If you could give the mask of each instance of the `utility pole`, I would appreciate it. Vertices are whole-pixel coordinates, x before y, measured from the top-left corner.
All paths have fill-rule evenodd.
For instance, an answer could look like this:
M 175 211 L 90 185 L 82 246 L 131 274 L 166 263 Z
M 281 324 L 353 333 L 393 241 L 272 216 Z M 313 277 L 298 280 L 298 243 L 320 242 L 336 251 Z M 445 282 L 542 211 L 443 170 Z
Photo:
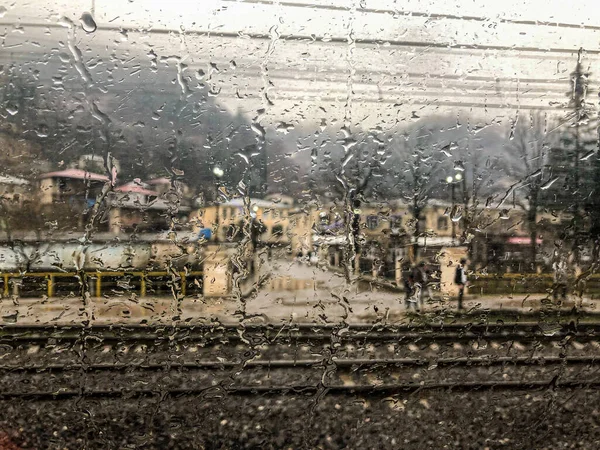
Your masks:
M 456 186 L 454 182 L 451 182 L 451 193 L 452 199 L 451 216 L 452 238 L 452 242 L 453 246 L 455 244 L 456 236 L 456 224 L 453 217 L 455 212 L 455 210 L 454 212 L 456 200 L 455 195 L 455 188 Z
M 215 212 L 215 222 L 216 226 L 214 239 L 215 243 L 219 243 L 220 237 L 219 239 L 220 225 L 220 204 L 219 200 L 220 180 L 224 173 L 223 169 L 217 166 L 215 166 L 212 171 L 215 178 L 216 191 L 215 202 L 216 211 Z
M 451 187 L 451 199 L 452 201 L 450 217 L 452 230 L 452 245 L 455 245 L 456 239 L 456 223 L 455 219 L 456 211 L 456 184 L 461 182 L 465 183 L 465 179 L 460 172 L 454 175 L 454 177 L 450 176 L 446 177 L 446 181 Z M 464 197 L 464 191 L 463 194 Z
M 589 74 L 584 72 L 582 67 L 583 49 L 580 48 L 576 67 L 574 72 L 571 73 L 571 88 L 569 106 L 574 111 L 573 137 L 574 141 L 573 158 L 573 190 L 575 194 L 573 197 L 573 231 L 574 235 L 573 248 L 573 255 L 577 265 L 579 262 L 579 248 L 581 241 L 582 224 L 581 209 L 581 183 L 580 164 L 582 140 L 581 139 L 581 125 L 587 123 L 588 117 L 585 104 L 587 92 Z

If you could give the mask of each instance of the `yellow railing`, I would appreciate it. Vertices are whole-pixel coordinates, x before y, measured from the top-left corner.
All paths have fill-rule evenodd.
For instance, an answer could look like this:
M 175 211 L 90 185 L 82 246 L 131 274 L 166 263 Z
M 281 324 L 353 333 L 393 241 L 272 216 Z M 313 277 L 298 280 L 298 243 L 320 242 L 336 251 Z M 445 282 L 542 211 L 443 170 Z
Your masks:
M 94 282 L 93 296 L 98 297 L 102 296 L 102 278 L 127 277 L 138 277 L 140 284 L 140 296 L 144 297 L 147 293 L 147 282 L 150 277 L 171 277 L 173 273 L 165 271 L 151 271 L 145 272 L 141 271 L 127 272 L 129 271 L 103 272 L 93 272 L 42 272 L 20 273 L 16 272 L 0 273 L 3 280 L 3 297 L 8 297 L 10 294 L 10 279 L 17 280 L 25 278 L 41 278 L 46 280 L 46 289 L 48 297 L 55 297 L 56 278 L 68 278 L 81 279 L 82 275 L 87 280 Z M 186 296 L 186 282 L 188 278 L 202 276 L 203 271 L 181 271 L 175 273 L 180 276 L 181 284 L 181 294 Z
M 488 280 L 499 280 L 506 279 L 504 280 L 525 279 L 553 279 L 555 274 L 551 273 L 509 273 L 497 274 L 488 273 L 484 274 L 478 273 L 474 273 L 468 277 L 475 279 Z M 587 280 L 600 280 L 600 273 L 590 274 L 583 277 Z

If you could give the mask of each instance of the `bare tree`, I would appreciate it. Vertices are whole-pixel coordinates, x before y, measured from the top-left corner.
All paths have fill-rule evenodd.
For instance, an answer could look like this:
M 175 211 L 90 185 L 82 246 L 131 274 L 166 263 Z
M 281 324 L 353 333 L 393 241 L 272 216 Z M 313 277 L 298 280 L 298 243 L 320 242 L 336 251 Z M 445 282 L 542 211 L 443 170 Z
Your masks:
M 530 252 L 531 268 L 535 271 L 537 254 L 538 218 L 538 213 L 543 191 L 551 182 L 546 170 L 547 160 L 549 149 L 554 138 L 551 134 L 548 117 L 540 112 L 534 112 L 527 116 L 519 116 L 513 125 L 512 138 L 506 147 L 509 154 L 507 169 L 508 175 L 515 179 L 514 191 L 521 191 L 524 195 L 524 201 L 515 200 L 517 204 L 525 211 L 530 240 Z
M 460 215 L 462 222 L 462 232 L 460 238 L 461 244 L 469 246 L 469 254 L 472 250 L 471 242 L 477 230 L 485 228 L 489 224 L 484 216 L 485 206 L 490 203 L 497 189 L 496 182 L 498 178 L 498 172 L 502 169 L 501 158 L 497 154 L 493 156 L 485 152 L 483 147 L 470 134 L 463 143 L 458 143 L 458 158 L 454 163 L 454 169 L 462 174 L 461 183 L 461 196 L 460 200 L 461 208 Z
M 441 175 L 444 169 L 444 161 L 441 160 L 440 145 L 435 138 L 435 130 L 425 127 L 420 127 L 412 132 L 403 135 L 392 143 L 393 156 L 399 159 L 399 175 L 400 181 L 399 190 L 402 196 L 408 203 L 413 223 L 412 241 L 413 257 L 417 260 L 419 249 L 418 239 L 422 236 L 421 223 L 423 219 L 423 212 L 429 202 L 435 195 L 440 186 Z

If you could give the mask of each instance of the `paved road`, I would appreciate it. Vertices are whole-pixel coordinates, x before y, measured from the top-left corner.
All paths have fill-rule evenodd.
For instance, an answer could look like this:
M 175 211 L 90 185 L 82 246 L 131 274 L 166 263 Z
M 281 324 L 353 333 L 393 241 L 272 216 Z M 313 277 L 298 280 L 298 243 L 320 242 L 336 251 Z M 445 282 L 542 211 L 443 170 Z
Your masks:
M 405 319 L 407 311 L 402 293 L 392 292 L 364 282 L 348 284 L 343 274 L 313 266 L 285 260 L 275 260 L 264 265 L 261 271 L 262 281 L 256 291 L 244 299 L 187 297 L 180 301 L 170 297 L 153 297 L 139 298 L 134 295 L 117 297 L 92 299 L 85 305 L 80 297 L 41 299 L 2 299 L 0 303 L 0 315 L 3 323 L 16 323 L 25 325 L 45 323 L 58 324 L 78 323 L 88 320 L 98 323 L 132 322 L 137 323 L 142 321 L 171 323 L 175 321 L 209 322 L 216 320 L 227 323 L 235 323 L 244 317 L 248 320 L 256 322 L 285 322 L 289 321 L 318 323 L 347 321 L 352 322 L 394 321 Z M 530 312 L 543 308 L 556 308 L 542 295 L 468 298 L 464 303 L 467 310 L 478 309 L 519 310 L 523 312 Z M 423 307 L 425 311 L 449 312 L 456 310 L 456 299 L 443 298 L 434 294 L 434 299 L 426 301 Z M 600 311 L 599 302 L 586 299 L 570 299 L 559 307 L 570 310 L 575 304 L 588 311 Z

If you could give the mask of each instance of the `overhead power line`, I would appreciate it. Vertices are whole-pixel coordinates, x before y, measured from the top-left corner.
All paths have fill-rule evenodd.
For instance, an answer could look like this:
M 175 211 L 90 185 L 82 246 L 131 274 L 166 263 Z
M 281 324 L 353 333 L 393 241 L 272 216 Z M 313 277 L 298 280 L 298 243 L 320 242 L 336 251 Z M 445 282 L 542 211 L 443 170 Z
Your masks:
M 407 40 L 377 39 L 356 37 L 354 41 L 356 45 L 374 45 L 378 46 L 387 45 L 395 47 L 411 47 L 415 48 L 471 50 L 479 52 L 492 51 L 500 51 L 530 53 L 576 54 L 580 48 L 564 48 L 560 47 L 548 48 L 529 46 L 506 45 L 472 44 L 444 42 L 413 41 Z M 222 32 L 195 30 L 189 30 L 183 31 L 169 28 L 157 29 L 137 29 L 103 25 L 98 27 L 96 32 L 101 31 L 121 32 L 125 29 L 129 32 L 163 35 L 207 36 L 213 38 L 219 37 L 224 38 L 243 38 L 261 40 L 272 40 L 270 33 Z M 331 37 L 295 34 L 280 34 L 279 40 L 288 40 L 321 42 L 329 44 L 340 44 L 348 46 L 348 37 Z M 23 23 L 19 24 L 21 28 L 33 27 L 38 28 L 64 28 L 59 24 L 35 23 Z M 585 54 L 590 55 L 600 55 L 600 49 L 586 49 Z M 0 26 L 11 26 L 14 24 L 3 22 Z
M 595 31 L 600 30 L 600 26 L 577 24 L 571 23 L 516 19 L 494 18 L 479 16 L 444 14 L 402 10 L 367 8 L 357 8 L 357 12 L 372 14 L 399 15 L 409 17 L 419 17 L 431 19 L 440 19 L 459 20 L 483 22 L 495 22 L 521 25 L 565 28 L 569 28 Z M 222 0 L 222 2 L 255 4 L 290 7 L 306 8 L 336 11 L 351 11 L 350 7 L 345 6 L 329 5 L 309 3 L 279 1 L 275 2 L 271 0 Z

